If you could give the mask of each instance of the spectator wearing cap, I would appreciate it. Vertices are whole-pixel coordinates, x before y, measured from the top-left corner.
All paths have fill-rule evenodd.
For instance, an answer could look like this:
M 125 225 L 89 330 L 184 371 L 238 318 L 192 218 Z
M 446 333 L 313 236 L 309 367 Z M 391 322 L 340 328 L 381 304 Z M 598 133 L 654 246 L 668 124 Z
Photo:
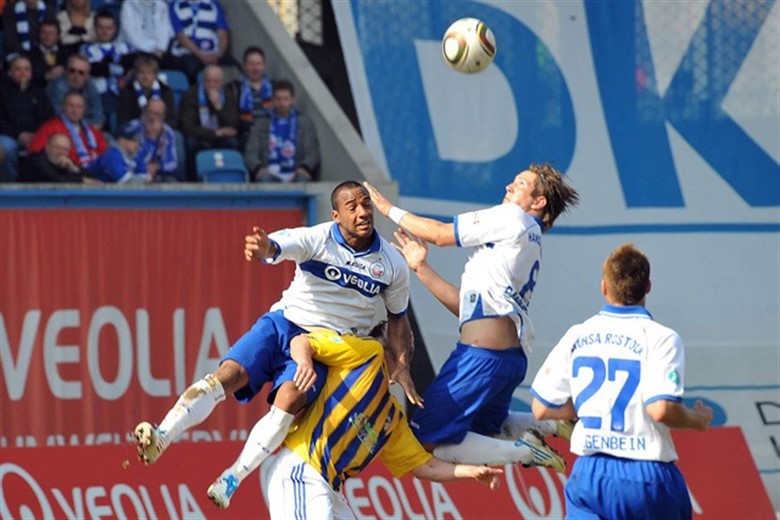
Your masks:
M 43 89 L 32 84 L 31 80 L 32 74 L 30 60 L 23 54 L 17 54 L 10 63 L 8 76 L 0 84 L 0 145 L 5 153 L 5 158 L 0 163 L 0 178 L 6 182 L 13 182 L 17 176 L 19 168 L 18 157 L 25 154 L 36 130 L 46 121 L 54 116 L 54 111 Z
M 132 183 L 146 183 L 154 181 L 154 172 L 148 172 L 140 173 L 136 171 L 136 156 L 139 150 L 139 142 L 137 138 L 138 129 L 132 122 L 121 126 L 117 132 L 116 143 L 110 146 L 106 151 L 94 164 L 90 166 L 90 170 L 95 177 L 102 182 L 119 184 Z
M 18 0 L 7 2 L 2 14 L 3 34 L 2 32 L 4 51 L 8 61 L 16 54 L 22 52 L 29 52 L 39 41 L 39 29 L 41 24 L 45 19 L 55 17 L 54 9 L 42 0 Z
M 90 64 L 86 58 L 77 54 L 73 54 L 68 59 L 65 75 L 50 83 L 46 90 L 53 107 L 61 106 L 66 93 L 73 90 L 80 92 L 84 96 L 86 110 L 85 117 L 88 122 L 101 129 L 105 121 L 105 117 L 99 92 L 90 75 Z

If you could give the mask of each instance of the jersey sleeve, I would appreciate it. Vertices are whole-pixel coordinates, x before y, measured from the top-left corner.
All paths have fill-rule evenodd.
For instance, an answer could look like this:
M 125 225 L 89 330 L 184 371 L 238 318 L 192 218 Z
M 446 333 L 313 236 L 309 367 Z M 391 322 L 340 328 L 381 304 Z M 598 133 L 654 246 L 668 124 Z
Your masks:
M 424 449 L 411 430 L 405 417 L 401 416 L 396 422 L 395 426 L 391 433 L 387 442 L 383 447 L 379 454 L 381 460 L 394 476 L 398 478 L 418 467 L 428 462 L 433 456 Z
M 271 258 L 266 259 L 265 262 L 271 264 L 277 264 L 285 260 L 291 260 L 300 263 L 310 259 L 314 254 L 318 246 L 322 240 L 322 233 L 316 228 L 304 227 L 279 230 L 269 234 L 269 239 L 277 245 L 278 251 L 277 255 Z
M 670 330 L 668 335 L 661 338 L 648 352 L 645 368 L 641 381 L 642 397 L 645 405 L 660 400 L 667 400 L 681 403 L 684 390 L 684 349 L 682 341 L 678 334 Z
M 392 262 L 393 276 L 392 282 L 382 294 L 386 309 L 390 313 L 397 316 L 406 314 L 409 302 L 409 292 L 410 278 L 408 265 L 399 255 L 389 256 Z
M 490 208 L 456 215 L 454 219 L 454 230 L 457 247 L 473 247 L 514 237 L 526 230 L 520 217 L 524 211 L 513 204 L 502 204 Z
M 570 356 L 571 348 L 577 336 L 575 328 L 571 328 L 551 351 L 537 373 L 531 386 L 530 393 L 548 408 L 561 408 L 571 397 L 571 365 Z

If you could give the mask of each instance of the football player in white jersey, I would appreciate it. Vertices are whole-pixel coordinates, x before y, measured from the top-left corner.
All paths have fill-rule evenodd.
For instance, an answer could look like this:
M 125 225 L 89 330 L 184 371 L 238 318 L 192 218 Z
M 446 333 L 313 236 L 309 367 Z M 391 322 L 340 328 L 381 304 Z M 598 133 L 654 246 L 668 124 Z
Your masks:
M 345 181 L 334 189 L 331 196 L 333 222 L 320 224 L 312 227 L 282 230 L 269 234 L 256 226 L 245 240 L 245 256 L 248 261 L 256 260 L 270 264 L 292 259 L 297 265 L 293 281 L 277 303 L 228 350 L 216 371 L 186 389 L 158 427 L 144 421 L 136 427 L 134 434 L 139 458 L 146 464 L 154 463 L 179 434 L 205 420 L 229 392 L 242 402 L 249 402 L 268 381 L 274 384 L 268 400 L 273 403 L 270 411 L 253 427 L 241 456 L 209 489 L 209 496 L 218 506 L 225 507 L 242 478 L 258 466 L 284 439 L 297 412 L 316 398 L 321 384 L 303 393 L 292 383 L 297 364 L 290 358 L 290 339 L 312 328 L 324 328 L 341 333 L 366 335 L 378 321 L 375 304 L 381 299 L 387 310 L 390 353 L 394 358 L 396 368 L 391 378 L 402 386 L 410 402 L 418 405 L 423 401 L 416 391 L 409 372 L 413 346 L 411 330 L 407 317 L 409 276 L 407 266 L 401 255 L 375 231 L 371 200 L 366 189 L 356 181 Z M 317 364 L 318 381 L 325 381 L 326 368 Z
M 697 401 L 692 409 L 682 403 L 684 372 L 684 351 L 681 339 L 675 331 L 656 322 L 645 308 L 646 294 L 650 292 L 650 263 L 644 255 L 630 244 L 624 244 L 613 251 L 603 264 L 601 290 L 607 303 L 598 314 L 570 328 L 550 353 L 532 384 L 532 411 L 537 418 L 560 419 L 579 417 L 571 441 L 571 451 L 579 455 L 565 487 L 567 518 L 691 519 L 692 507 L 684 479 L 674 462 L 678 458 L 670 434 L 670 428 L 707 429 L 712 419 L 712 409 Z
M 502 203 L 494 207 L 455 216 L 451 224 L 421 217 L 395 207 L 373 187 L 366 184 L 376 209 L 422 241 L 442 246 L 474 247 L 474 252 L 466 263 L 459 288 L 440 277 L 425 261 L 427 249 L 403 232 L 396 233 L 402 252 L 422 283 L 446 308 L 459 317 L 460 335 L 458 344 L 425 393 L 426 406 L 412 417 L 411 425 L 418 439 L 438 458 L 452 462 L 475 464 L 502 464 L 517 463 L 547 466 L 563 472 L 564 462 L 535 431 L 526 429 L 535 424 L 531 414 L 519 414 L 509 410 L 514 389 L 524 380 L 527 369 L 526 353 L 533 335 L 527 309 L 540 272 L 542 233 L 551 229 L 557 217 L 578 201 L 578 194 L 552 166 L 545 164 L 531 166 L 515 176 L 506 187 Z M 548 425 L 554 432 L 554 423 Z

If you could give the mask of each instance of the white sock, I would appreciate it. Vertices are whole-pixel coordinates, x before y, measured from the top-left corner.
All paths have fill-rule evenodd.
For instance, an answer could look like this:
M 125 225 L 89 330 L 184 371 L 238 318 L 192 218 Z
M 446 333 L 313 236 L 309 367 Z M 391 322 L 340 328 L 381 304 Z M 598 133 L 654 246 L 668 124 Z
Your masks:
M 269 412 L 256 423 L 252 429 L 237 460 L 226 472 L 231 473 L 241 481 L 254 470 L 272 453 L 282 444 L 294 419 L 294 415 L 272 406 Z
M 435 457 L 448 462 L 478 465 L 502 465 L 515 463 L 530 464 L 533 460 L 532 450 L 523 444 L 516 445 L 516 442 L 482 435 L 469 431 L 463 441 L 458 444 L 439 445 L 432 451 Z
M 500 433 L 496 436 L 497 438 L 514 440 L 519 439 L 526 430 L 533 428 L 540 432 L 544 437 L 555 433 L 556 429 L 556 422 L 553 420 L 547 420 L 537 421 L 531 412 L 516 412 L 510 411 L 509 414 L 501 427 Z
M 220 382 L 213 374 L 209 374 L 186 389 L 174 406 L 167 414 L 159 426 L 160 438 L 163 449 L 176 439 L 180 433 L 204 421 L 211 413 L 219 402 L 225 400 L 225 392 Z

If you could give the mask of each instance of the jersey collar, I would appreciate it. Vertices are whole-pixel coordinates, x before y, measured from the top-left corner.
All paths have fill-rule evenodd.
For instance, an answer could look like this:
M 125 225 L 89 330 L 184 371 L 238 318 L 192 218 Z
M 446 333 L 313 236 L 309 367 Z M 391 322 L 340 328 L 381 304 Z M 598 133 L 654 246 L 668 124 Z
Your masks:
M 652 315 L 641 305 L 625 306 L 618 306 L 605 304 L 599 314 L 620 317 L 636 317 L 653 319 Z
M 546 230 L 545 229 L 543 221 L 538 217 L 534 215 L 529 214 L 529 215 L 539 226 L 542 231 Z
M 361 251 L 357 251 L 347 244 L 347 243 L 340 231 L 338 224 L 334 222 L 331 228 L 331 234 L 333 238 L 338 244 L 347 249 L 356 257 L 362 256 L 379 251 L 381 247 L 381 242 L 380 237 L 376 230 L 373 231 L 373 241 L 367 250 Z

